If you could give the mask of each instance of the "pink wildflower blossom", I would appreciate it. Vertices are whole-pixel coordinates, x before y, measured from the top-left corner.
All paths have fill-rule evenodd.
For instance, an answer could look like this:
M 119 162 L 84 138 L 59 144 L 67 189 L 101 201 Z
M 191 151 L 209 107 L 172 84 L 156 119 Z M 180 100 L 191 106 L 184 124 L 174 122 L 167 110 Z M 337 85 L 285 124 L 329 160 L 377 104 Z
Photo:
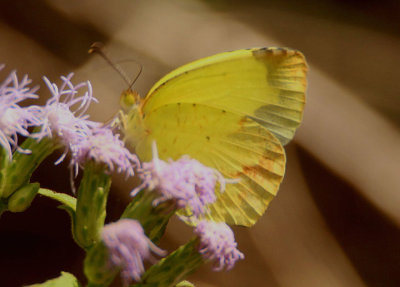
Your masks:
M 35 93 L 38 87 L 32 88 L 27 87 L 31 82 L 27 75 L 24 76 L 21 81 L 18 80 L 16 72 L 12 71 L 9 75 L 0 85 L 0 144 L 7 152 L 10 160 L 12 157 L 12 150 L 18 148 L 17 135 L 22 135 L 28 137 L 29 133 L 27 129 L 30 126 L 39 124 L 39 120 L 37 119 L 33 110 L 29 107 L 25 108 L 18 105 L 19 102 L 28 99 L 35 99 L 39 97 Z M 0 65 L 0 70 L 4 69 L 4 65 Z M 28 152 L 26 151 L 19 150 L 22 152 Z
M 139 281 L 141 276 L 144 272 L 143 260 L 148 260 L 155 263 L 156 259 L 153 257 L 152 252 L 159 256 L 165 256 L 166 252 L 162 250 L 152 243 L 144 233 L 143 228 L 137 220 L 129 219 L 121 219 L 118 221 L 104 226 L 101 236 L 103 241 L 109 252 L 109 261 L 110 267 L 115 267 L 121 269 L 121 276 L 125 285 L 127 285 L 134 280 Z
M 219 181 L 221 192 L 223 192 L 227 181 L 217 170 L 205 166 L 198 161 L 187 156 L 183 156 L 179 159 L 175 161 L 171 160 L 167 161 L 159 160 L 155 142 L 153 145 L 153 160 L 150 162 L 144 162 L 138 172 L 139 176 L 143 183 L 131 192 L 131 196 L 135 195 L 141 190 L 145 188 L 151 190 L 155 189 L 160 193 L 160 197 L 152 203 L 156 205 L 167 200 L 174 200 L 179 208 L 185 208 L 189 206 L 195 216 L 203 215 L 207 210 L 207 205 L 216 201 L 215 189 L 216 183 Z
M 120 173 L 126 173 L 126 176 L 133 176 L 134 172 L 133 168 L 141 165 L 136 155 L 132 154 L 124 145 L 124 144 L 119 138 L 119 134 L 113 134 L 112 130 L 109 127 L 93 128 L 88 135 L 78 142 L 71 144 L 71 164 L 75 170 L 75 175 L 78 171 L 78 167 L 86 161 L 91 159 L 96 161 L 96 162 L 105 164 L 111 172 L 115 170 Z
M 199 251 L 205 259 L 214 261 L 217 263 L 213 271 L 220 271 L 225 268 L 229 270 L 233 268 L 236 261 L 240 259 L 244 259 L 244 255 L 237 248 L 237 244 L 235 240 L 233 232 L 228 225 L 222 222 L 217 222 L 202 220 L 196 225 L 194 232 L 200 239 L 200 247 Z

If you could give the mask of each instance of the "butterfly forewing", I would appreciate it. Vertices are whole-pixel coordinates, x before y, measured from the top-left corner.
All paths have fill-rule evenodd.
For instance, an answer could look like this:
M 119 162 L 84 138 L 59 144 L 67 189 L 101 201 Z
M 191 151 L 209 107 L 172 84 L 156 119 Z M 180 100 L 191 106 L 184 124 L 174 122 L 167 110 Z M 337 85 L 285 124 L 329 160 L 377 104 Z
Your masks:
M 306 78 L 307 66 L 303 56 L 299 51 L 277 48 L 254 48 L 256 49 L 240 50 L 219 54 L 187 64 L 171 72 L 161 79 L 150 91 L 144 101 L 143 110 L 146 114 L 165 104 L 181 102 L 196 103 L 218 108 L 235 113 L 251 117 L 270 130 L 284 145 L 292 139 L 295 131 L 301 121 L 305 100 Z

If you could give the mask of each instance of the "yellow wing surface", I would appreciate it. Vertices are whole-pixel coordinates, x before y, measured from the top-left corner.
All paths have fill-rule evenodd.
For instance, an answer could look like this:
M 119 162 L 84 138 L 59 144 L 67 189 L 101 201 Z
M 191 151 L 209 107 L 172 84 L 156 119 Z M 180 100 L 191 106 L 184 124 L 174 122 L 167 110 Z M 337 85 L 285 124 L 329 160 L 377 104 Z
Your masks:
M 142 133 L 132 134 L 127 137 L 135 137 L 135 149 L 140 158 L 145 161 L 151 160 L 151 142 L 156 141 L 161 159 L 177 159 L 182 155 L 187 154 L 208 166 L 216 168 L 227 178 L 240 178 L 240 183 L 228 184 L 224 193 L 218 195 L 217 201 L 210 206 L 210 211 L 205 217 L 231 224 L 250 226 L 263 214 L 269 203 L 276 194 L 283 177 L 285 169 L 285 154 L 282 146 L 291 140 L 301 120 L 305 99 L 307 65 L 302 54 L 298 51 L 279 48 L 255 48 L 222 53 L 187 64 L 171 72 L 158 81 L 140 104 L 140 122 Z M 132 130 L 129 126 L 133 120 L 128 120 L 127 127 L 128 133 Z

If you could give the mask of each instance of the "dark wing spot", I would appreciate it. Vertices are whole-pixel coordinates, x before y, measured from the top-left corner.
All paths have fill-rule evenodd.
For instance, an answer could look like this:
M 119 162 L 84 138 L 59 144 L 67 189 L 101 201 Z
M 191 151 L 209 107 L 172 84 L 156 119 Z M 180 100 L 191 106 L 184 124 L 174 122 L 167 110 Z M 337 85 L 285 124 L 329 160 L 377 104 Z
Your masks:
M 196 104 L 195 103 L 191 104 L 194 106 L 192 107 L 196 107 Z
M 206 138 L 209 142 L 210 141 L 210 137 L 208 136 L 206 136 Z
M 226 110 L 222 110 L 222 113 L 226 113 Z

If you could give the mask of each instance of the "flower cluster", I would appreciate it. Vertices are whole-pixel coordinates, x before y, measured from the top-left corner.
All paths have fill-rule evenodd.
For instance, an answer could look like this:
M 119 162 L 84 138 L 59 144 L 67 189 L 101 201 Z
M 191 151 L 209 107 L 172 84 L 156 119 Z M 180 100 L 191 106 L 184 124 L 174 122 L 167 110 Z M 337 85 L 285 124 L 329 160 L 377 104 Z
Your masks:
M 196 160 L 192 159 L 188 156 L 184 156 L 175 161 L 171 160 L 165 161 L 159 159 L 157 149 L 155 143 L 153 143 L 153 161 L 142 163 L 142 167 L 138 169 L 138 174 L 143 183 L 131 192 L 132 197 L 142 189 L 155 190 L 161 195 L 152 203 L 156 205 L 167 200 L 174 200 L 178 208 L 190 208 L 195 216 L 190 220 L 196 225 L 194 232 L 199 238 L 200 242 L 199 251 L 206 260 L 212 261 L 216 261 L 217 265 L 214 270 L 219 271 L 225 268 L 229 270 L 234 266 L 236 261 L 245 257 L 237 248 L 233 232 L 227 224 L 221 222 L 217 223 L 212 221 L 200 220 L 198 218 L 207 211 L 207 205 L 216 201 L 216 196 L 215 191 L 217 181 L 223 193 L 226 183 L 236 183 L 238 180 L 227 180 L 216 170 L 205 166 Z
M 127 285 L 134 280 L 139 281 L 141 276 L 144 272 L 143 260 L 148 260 L 154 263 L 156 259 L 152 256 L 152 252 L 159 256 L 165 256 L 166 252 L 155 245 L 147 238 L 142 227 L 138 221 L 130 219 L 122 219 L 117 222 L 105 225 L 101 234 L 102 240 L 109 252 L 109 263 L 111 268 L 116 267 L 121 269 L 121 276 L 125 285 Z
M 119 134 L 113 134 L 111 128 L 107 127 L 98 127 L 90 130 L 90 133 L 80 141 L 73 144 L 71 144 L 71 165 L 74 166 L 76 173 L 78 170 L 78 166 L 89 159 L 91 159 L 97 162 L 107 165 L 109 171 L 115 170 L 120 173 L 126 173 L 127 176 L 134 176 L 133 166 L 140 166 L 137 156 L 133 154 L 125 147 L 123 142 L 119 138 Z
M 81 83 L 75 86 L 71 83 L 72 73 L 65 77 L 61 77 L 63 83 L 59 89 L 55 83 L 51 83 L 45 76 L 44 80 L 50 91 L 52 96 L 46 103 L 45 107 L 35 106 L 37 115 L 41 120 L 41 127 L 40 131 L 31 136 L 39 140 L 45 137 L 54 137 L 63 145 L 65 149 L 63 154 L 57 163 L 62 161 L 71 147 L 78 144 L 90 135 L 92 129 L 100 125 L 100 123 L 93 122 L 88 120 L 88 116 L 85 114 L 91 102 L 97 101 L 92 94 L 92 88 L 90 82 Z M 88 90 L 82 95 L 78 96 L 78 91 L 84 87 Z
M 100 123 L 89 120 L 86 114 L 90 104 L 97 101 L 93 96 L 91 85 L 89 81 L 74 85 L 71 81 L 73 73 L 61 78 L 63 84 L 59 87 L 44 77 L 44 81 L 51 93 L 51 97 L 44 106 L 31 106 L 24 109 L 17 104 L 26 99 L 39 97 L 33 93 L 38 89 L 30 89 L 26 86 L 30 83 L 26 75 L 20 83 L 14 71 L 0 86 L 0 145 L 6 149 L 11 159 L 12 147 L 17 147 L 17 134 L 41 140 L 45 137 L 53 138 L 64 147 L 64 152 L 56 162 L 57 164 L 64 160 L 69 151 L 71 155 L 70 165 L 74 168 L 76 176 L 80 166 L 89 159 L 107 165 L 109 171 L 115 171 L 123 173 L 131 177 L 134 173 L 133 167 L 139 166 L 138 158 L 126 149 L 123 142 L 119 139 L 119 135 L 115 135 L 110 127 L 104 126 Z M 37 126 L 41 128 L 38 132 L 31 134 L 26 130 L 30 126 Z M 85 92 L 80 93 L 81 89 Z
M 12 150 L 18 147 L 17 138 L 18 134 L 24 136 L 29 136 L 27 129 L 30 126 L 39 124 L 39 120 L 31 107 L 24 108 L 19 106 L 18 103 L 28 99 L 34 99 L 39 97 L 35 93 L 38 87 L 32 88 L 27 87 L 32 81 L 25 75 L 21 81 L 18 80 L 16 72 L 14 70 L 0 85 L 0 144 L 7 152 L 10 160 L 12 157 Z M 4 67 L 4 65 L 0 65 L 0 72 Z
M 199 253 L 194 252 L 196 261 L 202 256 L 208 261 L 217 261 L 214 270 L 231 269 L 237 260 L 245 258 L 243 254 L 238 250 L 232 230 L 224 223 L 218 223 L 198 219 L 209 211 L 208 206 L 217 200 L 215 189 L 219 186 L 220 192 L 224 192 L 226 183 L 236 183 L 237 180 L 226 179 L 216 170 L 186 155 L 175 161 L 171 159 L 164 161 L 159 158 L 155 141 L 153 145 L 153 157 L 152 161 L 141 164 L 136 156 L 127 149 L 123 142 L 110 126 L 90 120 L 87 113 L 90 104 L 97 101 L 93 96 L 92 88 L 89 81 L 74 85 L 71 81 L 73 74 L 61 78 L 62 82 L 60 87 L 45 78 L 43 79 L 51 93 L 51 97 L 44 106 L 19 107 L 19 103 L 27 99 L 37 99 L 36 88 L 29 88 L 30 81 L 26 75 L 20 82 L 14 70 L 0 85 L 0 145 L 7 153 L 11 160 L 13 150 L 25 151 L 18 147 L 17 140 L 18 136 L 31 137 L 39 142 L 44 138 L 50 138 L 52 143 L 64 147 L 63 155 L 56 161 L 56 165 L 66 158 L 67 154 L 71 156 L 70 166 L 77 174 L 87 161 L 93 161 L 106 167 L 105 172 L 117 171 L 133 177 L 135 168 L 142 183 L 130 193 L 134 196 L 143 189 L 157 192 L 156 198 L 148 206 L 152 208 L 166 201 L 172 201 L 177 209 L 188 209 L 192 211 L 191 222 L 196 224 L 194 232 L 199 238 Z M 98 244 L 102 248 L 106 247 L 109 255 L 107 263 L 111 270 L 120 270 L 123 283 L 127 285 L 134 281 L 139 281 L 144 271 L 143 261 L 147 260 L 154 263 L 156 259 L 153 255 L 163 256 L 167 253 L 154 245 L 146 235 L 139 221 L 131 219 L 122 219 L 118 221 L 104 226 L 101 233 L 101 239 L 104 245 Z M 94 225 L 93 231 L 96 236 L 105 222 L 98 219 L 105 214 L 105 205 L 87 196 L 78 197 L 76 207 L 76 222 L 83 222 L 86 230 L 89 222 Z M 34 134 L 28 131 L 28 127 L 36 127 Z M 97 209 L 93 212 L 91 201 Z M 107 194 L 103 188 L 104 196 L 106 202 Z M 101 214 L 93 220 L 93 214 Z M 80 207 L 86 212 L 78 212 Z M 97 244 L 97 237 L 92 241 Z M 90 185 L 91 190 L 98 191 Z M 32 155 L 36 151 L 33 146 Z M 5 66 L 0 65 L 0 71 Z M 86 191 L 82 188 L 79 193 Z
M 214 260 L 219 264 L 213 268 L 215 271 L 219 271 L 225 268 L 229 270 L 233 268 L 236 261 L 240 259 L 244 259 L 244 255 L 237 248 L 237 244 L 235 240 L 233 232 L 228 225 L 222 222 L 217 222 L 202 220 L 197 225 L 195 228 L 194 233 L 200 237 L 200 247 L 199 251 L 206 260 Z
M 165 161 L 159 159 L 156 144 L 153 142 L 153 160 L 150 162 L 144 162 L 138 172 L 139 176 L 143 183 L 132 191 L 131 196 L 135 195 L 141 190 L 145 188 L 151 190 L 155 189 L 160 193 L 160 197 L 154 202 L 155 205 L 168 200 L 174 200 L 179 208 L 185 208 L 189 207 L 192 211 L 193 215 L 197 217 L 207 211 L 207 205 L 215 202 L 216 198 L 215 191 L 216 183 L 219 182 L 221 192 L 223 192 L 227 181 L 217 170 L 205 166 L 198 161 L 187 156 L 182 157 L 176 161 L 171 160 Z

